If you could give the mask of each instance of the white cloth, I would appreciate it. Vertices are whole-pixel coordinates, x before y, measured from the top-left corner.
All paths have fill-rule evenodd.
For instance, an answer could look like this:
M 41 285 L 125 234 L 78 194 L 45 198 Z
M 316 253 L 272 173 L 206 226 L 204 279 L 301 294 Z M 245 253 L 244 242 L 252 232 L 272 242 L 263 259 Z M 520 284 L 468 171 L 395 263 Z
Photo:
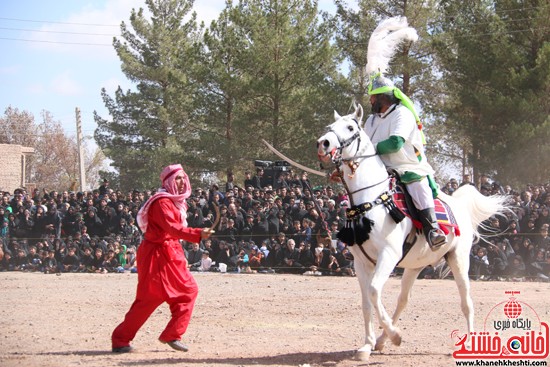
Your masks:
M 383 115 L 374 114 L 369 116 L 364 126 L 365 131 L 375 146 L 380 142 L 387 139 L 391 136 L 401 136 L 405 141 L 404 145 L 398 152 L 380 155 L 381 158 L 388 169 L 395 169 L 400 175 L 407 171 L 416 173 L 421 176 L 433 175 L 434 171 L 428 162 L 424 153 L 421 135 L 419 131 L 413 114 L 404 106 L 400 104 L 398 105 L 392 105 Z M 417 157 L 417 151 L 423 158 L 419 161 Z
M 426 177 L 420 181 L 408 183 L 407 185 L 407 189 L 413 200 L 415 206 L 418 210 L 422 210 L 430 208 L 434 208 L 433 194 Z

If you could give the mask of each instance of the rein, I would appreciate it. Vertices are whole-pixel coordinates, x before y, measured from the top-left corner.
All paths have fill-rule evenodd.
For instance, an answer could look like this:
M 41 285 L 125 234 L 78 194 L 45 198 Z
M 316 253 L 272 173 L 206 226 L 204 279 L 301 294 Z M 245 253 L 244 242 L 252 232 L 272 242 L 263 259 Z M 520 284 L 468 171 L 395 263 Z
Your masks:
M 356 151 L 354 157 L 345 159 L 336 157 L 336 154 L 331 154 L 333 163 L 335 164 L 337 173 L 347 193 L 351 205 L 350 209 L 346 210 L 347 221 L 346 228 L 342 229 L 347 233 L 343 236 L 350 236 L 354 237 L 352 221 L 359 221 L 367 219 L 367 234 L 366 239 L 368 239 L 368 233 L 371 227 L 374 223 L 367 218 L 358 218 L 364 213 L 379 205 L 384 205 L 389 211 L 391 216 L 397 222 L 401 220 L 395 212 L 400 210 L 396 208 L 392 198 L 395 191 L 391 189 L 379 195 L 374 201 L 360 204 L 356 206 L 353 199 L 353 194 L 378 186 L 391 179 L 393 177 L 389 175 L 382 180 L 373 184 L 354 191 L 351 191 L 344 177 L 344 173 L 341 169 L 341 165 L 346 161 L 352 172 L 349 178 L 352 178 L 359 164 L 355 160 L 364 158 L 368 159 L 376 156 L 376 153 L 367 155 L 359 155 L 360 145 L 361 147 L 360 130 L 347 139 L 341 140 L 333 129 L 328 130 L 335 135 L 340 145 L 336 150 L 338 155 L 342 154 L 343 149 L 349 146 L 356 140 L 358 140 Z M 376 260 L 367 253 L 361 243 L 357 243 L 360 250 L 367 259 L 376 267 Z M 359 242 L 353 238 L 352 242 Z M 356 120 L 354 120 L 357 124 L 359 126 Z

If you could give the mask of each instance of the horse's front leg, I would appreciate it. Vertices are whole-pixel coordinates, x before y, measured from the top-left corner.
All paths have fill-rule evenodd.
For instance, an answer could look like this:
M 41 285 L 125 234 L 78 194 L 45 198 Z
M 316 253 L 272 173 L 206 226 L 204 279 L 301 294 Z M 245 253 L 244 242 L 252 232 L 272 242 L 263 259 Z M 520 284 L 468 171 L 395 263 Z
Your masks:
M 361 292 L 362 300 L 362 308 L 365 327 L 365 343 L 361 348 L 357 350 L 357 358 L 364 361 L 368 360 L 372 351 L 374 348 L 376 340 L 372 319 L 372 306 L 368 292 L 372 279 L 372 273 L 375 267 L 371 264 L 367 264 L 363 261 L 357 261 L 358 257 L 355 257 L 355 269 Z
M 393 324 L 392 319 L 388 314 L 382 303 L 382 290 L 397 262 L 394 258 L 394 256 L 381 254 L 378 259 L 370 286 L 368 290 L 368 295 L 376 313 L 380 324 L 383 328 L 384 332 L 394 345 L 400 345 L 401 341 L 401 331 Z
M 411 290 L 414 283 L 416 279 L 422 268 L 417 269 L 405 269 L 402 277 L 401 284 L 401 291 L 398 297 L 397 305 L 392 318 L 393 325 L 395 326 L 402 312 L 406 306 L 410 297 Z M 382 351 L 385 345 L 388 336 L 384 330 L 383 332 L 377 340 L 375 346 L 375 350 Z

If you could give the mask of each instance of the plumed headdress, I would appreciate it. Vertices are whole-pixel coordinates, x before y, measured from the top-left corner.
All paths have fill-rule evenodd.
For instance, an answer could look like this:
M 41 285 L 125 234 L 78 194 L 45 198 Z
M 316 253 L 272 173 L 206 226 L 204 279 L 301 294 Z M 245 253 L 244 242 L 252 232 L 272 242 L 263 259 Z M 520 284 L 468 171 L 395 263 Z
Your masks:
M 370 79 L 368 90 L 368 95 L 385 94 L 392 95 L 401 101 L 401 103 L 413 113 L 418 127 L 421 132 L 423 142 L 425 143 L 424 135 L 422 132 L 422 125 L 411 100 L 398 88 L 394 85 L 392 81 L 384 76 L 394 55 L 399 45 L 404 42 L 414 42 L 418 40 L 418 36 L 416 30 L 408 25 L 406 17 L 393 17 L 385 20 L 380 23 L 373 32 L 369 40 L 367 55 L 367 59 L 366 72 Z

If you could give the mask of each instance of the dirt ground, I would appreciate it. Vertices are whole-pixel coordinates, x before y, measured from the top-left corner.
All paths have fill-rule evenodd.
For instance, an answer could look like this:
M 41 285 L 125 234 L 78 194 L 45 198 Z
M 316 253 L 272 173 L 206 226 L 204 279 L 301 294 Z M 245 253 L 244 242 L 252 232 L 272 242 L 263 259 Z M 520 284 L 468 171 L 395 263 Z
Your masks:
M 367 366 L 453 366 L 451 332 L 457 328 L 465 333 L 465 323 L 458 304 L 458 293 L 453 280 L 417 280 L 408 308 L 399 322 L 404 337 L 400 348 L 388 344 L 383 353 L 374 352 L 368 362 L 354 360 L 355 350 L 362 346 L 364 332 L 357 279 L 348 277 L 323 277 L 271 274 L 229 274 L 211 273 L 195 275 L 200 291 L 192 321 L 184 339 L 191 349 L 188 353 L 177 352 L 156 340 L 169 318 L 169 309 L 164 305 L 157 310 L 140 331 L 132 344 L 136 349 L 135 353 L 117 355 L 110 352 L 110 333 L 121 320 L 134 299 L 137 274 L 63 274 L 58 276 L 35 273 L 0 273 L 0 366 L 208 366 Z M 531 305 L 546 322 L 550 321 L 549 283 L 478 282 L 472 284 L 478 326 L 494 305 L 508 299 L 505 290 L 519 290 L 523 301 Z M 391 278 L 385 289 L 384 303 L 392 313 L 399 289 L 399 279 Z

